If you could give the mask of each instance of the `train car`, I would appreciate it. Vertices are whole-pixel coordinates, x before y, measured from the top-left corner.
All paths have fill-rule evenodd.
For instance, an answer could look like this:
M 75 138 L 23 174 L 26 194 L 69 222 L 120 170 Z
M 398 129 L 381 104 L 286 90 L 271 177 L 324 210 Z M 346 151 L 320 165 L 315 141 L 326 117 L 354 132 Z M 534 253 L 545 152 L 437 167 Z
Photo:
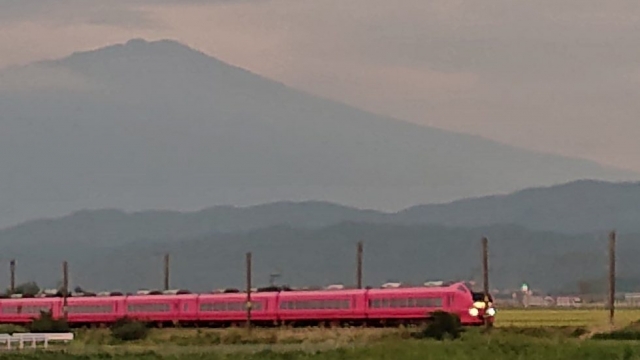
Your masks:
M 448 311 L 453 301 L 453 294 L 455 290 L 448 288 L 413 287 L 409 288 L 372 289 L 367 292 L 367 319 L 372 323 L 378 323 L 383 325 L 401 323 L 418 323 L 425 322 L 429 319 L 430 314 L 438 310 Z
M 365 304 L 366 290 L 322 290 L 320 291 L 301 291 L 281 292 L 278 297 L 278 319 L 285 323 L 307 323 L 312 324 L 325 322 L 330 323 L 360 322 L 366 319 L 366 309 Z
M 172 323 L 196 321 L 198 312 L 197 307 L 198 299 L 198 295 L 191 294 L 185 295 L 139 295 L 127 296 L 125 300 L 125 311 L 124 315 L 129 318 L 141 321 L 161 324 L 164 323 Z
M 58 297 L 45 297 L 41 298 L 20 298 L 2 299 L 0 302 L 0 323 L 24 324 L 29 323 L 35 319 L 40 317 L 41 312 L 51 312 L 53 317 L 57 318 L 61 316 L 62 299 Z
M 112 323 L 125 316 L 126 312 L 125 300 L 125 296 L 86 297 L 71 297 L 67 299 L 67 319 L 69 323 L 74 325 L 87 324 L 107 324 Z
M 203 294 L 198 296 L 198 321 L 214 325 L 228 325 L 241 322 L 246 321 L 247 311 L 247 297 L 246 293 L 222 293 L 220 294 Z M 260 322 L 264 324 L 275 324 L 277 320 L 277 304 L 278 292 L 251 292 L 251 317 L 253 322 Z
M 478 304 L 474 299 L 473 294 L 462 282 L 446 286 L 398 288 L 386 289 L 372 289 L 367 292 L 367 317 L 369 322 L 383 324 L 414 323 L 423 323 L 428 321 L 434 311 L 443 311 L 456 314 L 464 325 L 484 324 L 485 311 L 477 308 Z M 495 314 L 495 309 L 488 312 Z M 492 317 L 487 321 L 492 321 Z

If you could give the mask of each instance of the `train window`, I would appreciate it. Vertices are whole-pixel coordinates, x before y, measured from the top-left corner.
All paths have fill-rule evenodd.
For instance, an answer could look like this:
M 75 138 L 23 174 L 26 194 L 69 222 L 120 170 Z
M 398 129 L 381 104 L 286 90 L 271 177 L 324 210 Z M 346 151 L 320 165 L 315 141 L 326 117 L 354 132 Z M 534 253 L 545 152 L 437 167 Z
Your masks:
M 298 310 L 325 309 L 350 309 L 350 300 L 307 300 L 305 301 L 285 301 L 280 303 L 280 309 L 287 309 L 292 310 L 294 309 Z
M 127 308 L 128 312 L 169 312 L 170 310 L 170 305 L 168 304 L 130 304 Z
M 391 299 L 375 299 L 369 300 L 369 308 L 404 308 L 427 307 L 441 307 L 443 299 L 441 298 L 395 298 Z M 348 303 L 346 306 L 348 307 Z
M 232 302 L 227 302 L 205 303 L 200 303 L 200 311 L 204 312 L 208 312 L 233 311 L 242 311 L 246 310 L 246 302 L 242 301 L 236 301 Z M 261 311 L 263 306 L 262 302 L 252 302 L 252 310 Z M 281 303 L 281 309 L 285 308 L 284 307 L 285 303 Z
M 69 305 L 67 308 L 67 312 L 72 314 L 92 313 L 109 313 L 113 312 L 113 305 Z
M 188 304 L 183 304 L 183 311 L 186 312 L 187 312 L 189 307 Z
M 9 314 L 38 314 L 43 311 L 46 312 L 51 310 L 51 306 L 9 306 L 7 307 L 2 307 L 2 313 Z
M 421 298 L 417 299 L 417 307 L 441 307 L 442 305 L 442 298 Z
M 22 310 L 23 313 L 37 314 L 43 311 L 50 311 L 52 307 L 48 306 L 24 306 Z
M 334 300 L 329 300 L 325 303 L 327 304 L 326 308 L 329 309 L 337 309 L 337 302 Z

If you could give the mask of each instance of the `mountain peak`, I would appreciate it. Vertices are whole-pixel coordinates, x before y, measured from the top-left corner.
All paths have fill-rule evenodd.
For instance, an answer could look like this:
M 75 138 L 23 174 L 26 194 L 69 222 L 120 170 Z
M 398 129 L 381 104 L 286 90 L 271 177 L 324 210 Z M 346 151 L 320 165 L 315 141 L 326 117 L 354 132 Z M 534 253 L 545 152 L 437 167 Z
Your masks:
M 144 46 L 149 44 L 153 42 L 154 41 L 148 41 L 142 38 L 132 38 L 124 44 L 125 47 L 132 46 Z M 163 41 L 169 41 L 167 40 L 160 40 Z M 156 41 L 154 42 L 159 42 L 157 41 Z
M 92 73 L 101 67 L 108 71 L 115 71 L 127 69 L 133 69 L 147 71 L 154 69 L 164 71 L 170 70 L 191 69 L 197 71 L 209 66 L 223 64 L 230 67 L 217 59 L 203 53 L 177 41 L 166 39 L 150 41 L 140 38 L 135 38 L 126 42 L 88 51 L 76 52 L 66 58 L 59 60 L 58 63 L 80 71 L 90 69 Z
M 188 53 L 194 53 L 203 54 L 203 53 L 182 43 L 175 40 L 168 39 L 164 39 L 149 41 L 142 38 L 133 38 L 123 44 L 117 45 L 128 51 L 154 51 L 175 52 L 180 51 Z

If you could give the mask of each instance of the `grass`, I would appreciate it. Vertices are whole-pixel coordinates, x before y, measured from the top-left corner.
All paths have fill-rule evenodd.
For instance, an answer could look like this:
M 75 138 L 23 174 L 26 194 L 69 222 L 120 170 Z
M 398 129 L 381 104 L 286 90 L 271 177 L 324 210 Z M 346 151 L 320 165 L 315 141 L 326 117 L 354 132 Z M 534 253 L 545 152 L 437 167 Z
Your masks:
M 194 329 L 166 328 L 164 329 L 152 329 L 147 339 L 131 342 L 134 344 L 150 346 L 168 344 L 179 346 L 232 345 L 273 345 L 318 344 L 327 343 L 338 346 L 345 344 L 353 344 L 357 343 L 366 344 L 377 342 L 387 339 L 397 339 L 410 338 L 412 330 L 404 328 L 389 328 L 383 329 L 363 328 L 299 328 L 253 329 L 250 334 L 244 329 L 240 328 L 218 329 Z M 84 345 L 95 345 L 116 346 L 124 344 L 114 339 L 108 329 L 93 329 L 89 330 L 79 330 L 76 334 L 78 339 L 71 345 L 75 346 Z
M 609 326 L 607 310 L 576 309 L 566 310 L 544 309 L 513 309 L 499 311 L 497 315 L 495 326 L 500 327 L 550 327 L 569 326 L 593 328 L 605 328 Z M 616 327 L 623 327 L 635 321 L 640 320 L 640 309 L 622 309 L 615 312 L 615 323 Z
M 546 360 L 563 359 L 640 359 L 640 342 L 601 341 L 589 340 L 533 338 L 524 335 L 499 333 L 488 335 L 472 333 L 460 340 L 439 342 L 431 340 L 386 340 L 367 346 L 344 346 L 317 350 L 304 348 L 282 350 L 277 348 L 261 349 L 255 348 L 250 351 L 230 352 L 207 348 L 192 348 L 188 351 L 178 352 L 166 352 L 163 348 L 150 351 L 126 351 L 118 353 L 95 353 L 91 354 L 65 353 L 29 353 L 5 355 L 5 359 L 41 359 L 45 360 L 64 359 L 170 359 L 179 360 L 183 359 L 248 360 L 292 360 L 296 359 L 319 360 L 419 360 L 496 359 L 542 359 Z
M 533 310 L 500 310 L 494 328 L 489 334 L 478 328 L 469 329 L 463 333 L 462 339 L 442 341 L 412 339 L 411 334 L 415 329 L 338 328 L 334 329 L 314 328 L 302 328 L 254 329 L 250 335 L 243 329 L 153 329 L 146 339 L 125 343 L 114 340 L 107 329 L 79 330 L 75 341 L 67 346 L 54 347 L 52 351 L 45 353 L 34 353 L 26 349 L 23 353 L 3 354 L 5 359 L 158 359 L 281 360 L 307 359 L 314 360 L 352 359 L 357 360 L 446 359 L 450 360 L 487 358 L 496 359 L 640 359 L 640 310 L 621 310 L 616 313 L 616 331 L 611 332 L 607 320 L 607 312 L 602 310 Z

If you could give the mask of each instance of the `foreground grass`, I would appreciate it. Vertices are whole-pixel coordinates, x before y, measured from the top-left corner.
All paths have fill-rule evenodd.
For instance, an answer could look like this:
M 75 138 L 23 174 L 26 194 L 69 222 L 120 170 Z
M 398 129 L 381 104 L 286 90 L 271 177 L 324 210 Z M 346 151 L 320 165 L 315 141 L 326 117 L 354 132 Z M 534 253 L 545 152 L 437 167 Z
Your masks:
M 621 310 L 616 313 L 616 324 L 619 330 L 611 335 L 590 337 L 595 334 L 610 330 L 607 321 L 607 312 L 600 310 L 504 310 L 499 313 L 495 327 L 489 334 L 480 329 L 468 329 L 460 340 L 439 342 L 431 340 L 416 340 L 411 337 L 416 328 L 377 329 L 369 328 L 347 328 L 255 329 L 249 334 L 243 329 L 153 329 L 145 340 L 124 343 L 114 340 L 107 329 L 79 330 L 75 341 L 67 346 L 54 347 L 50 352 L 35 352 L 26 349 L 21 353 L 6 353 L 0 358 L 13 359 L 173 359 L 235 359 L 244 360 L 315 359 L 319 360 L 348 359 L 364 360 L 437 359 L 455 360 L 488 358 L 493 359 L 640 359 L 640 310 Z
M 397 339 L 393 340 L 385 340 L 369 346 L 344 346 L 321 350 L 305 349 L 295 349 L 279 350 L 275 348 L 241 352 L 226 352 L 215 349 L 203 349 L 195 346 L 187 352 L 168 352 L 158 349 L 153 351 L 91 354 L 57 353 L 29 353 L 4 355 L 5 359 L 41 359 L 45 360 L 64 359 L 134 359 L 138 360 L 149 359 L 169 359 L 180 360 L 184 359 L 241 360 L 290 360 L 299 359 L 322 360 L 347 359 L 360 360 L 419 360 L 493 359 L 543 359 L 547 360 L 560 359 L 640 359 L 640 342 L 605 341 L 531 337 L 520 334 L 497 333 L 492 335 L 468 334 L 461 340 L 439 342 L 430 340 Z

